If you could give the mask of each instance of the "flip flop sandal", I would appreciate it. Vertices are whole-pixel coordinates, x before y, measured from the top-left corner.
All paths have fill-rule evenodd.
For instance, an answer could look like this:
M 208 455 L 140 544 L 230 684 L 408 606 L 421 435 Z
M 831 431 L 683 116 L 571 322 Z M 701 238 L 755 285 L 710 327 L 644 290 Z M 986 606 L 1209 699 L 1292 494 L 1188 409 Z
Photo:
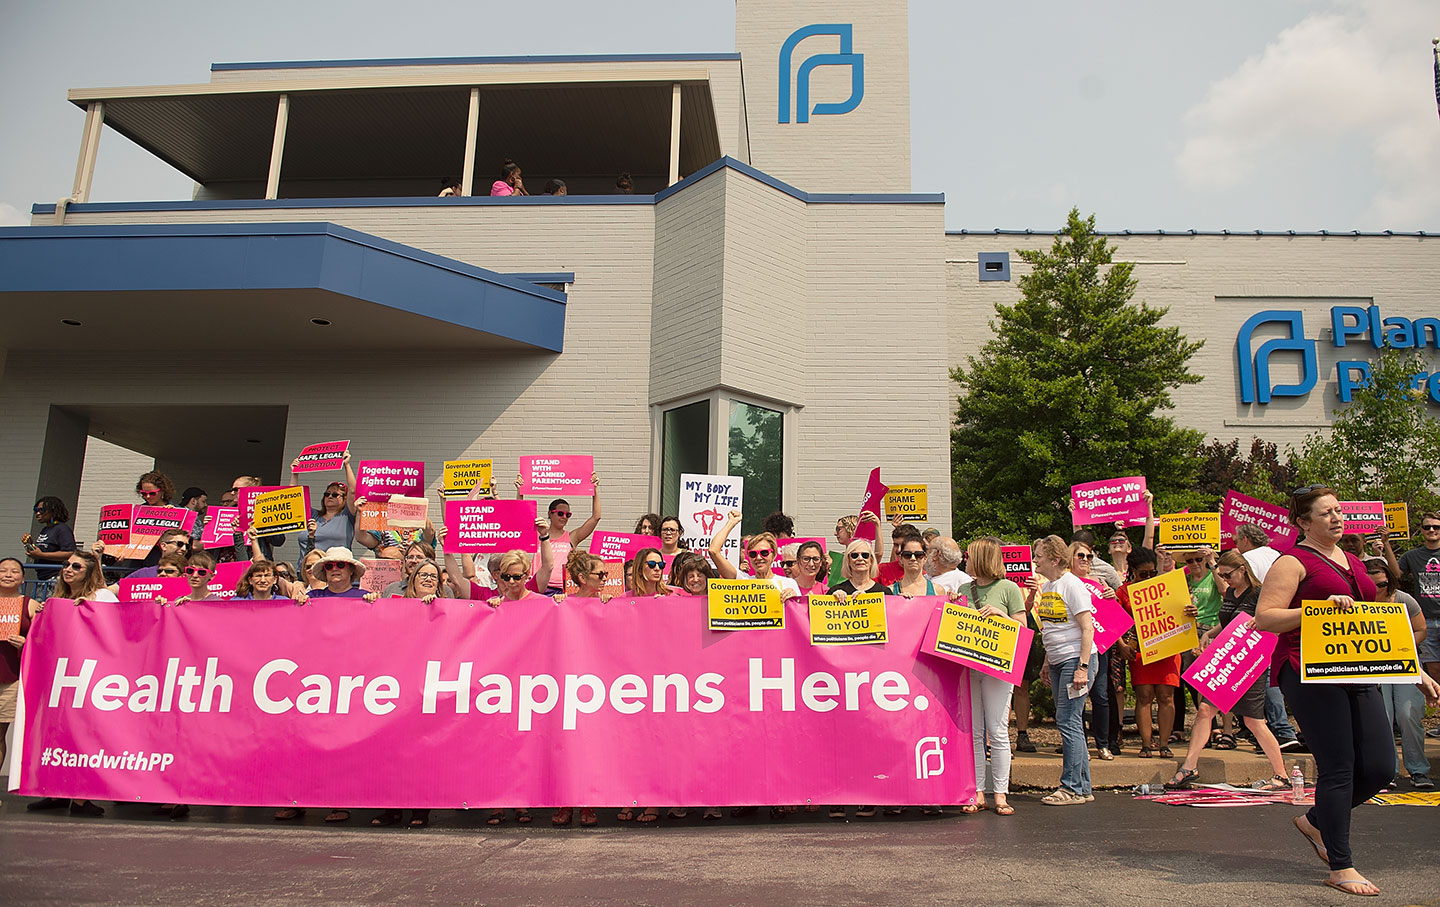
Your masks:
M 328 823 L 335 823 L 348 821 L 350 818 L 350 814 L 349 810 L 335 810 L 326 816 L 324 821 Z
M 586 827 L 595 826 L 598 822 L 598 817 L 594 810 L 590 808 L 580 808 L 580 824 Z
M 1157 755 L 1161 758 L 1169 759 L 1174 757 L 1173 753 L 1168 746 L 1162 746 L 1157 751 Z
M 616 816 L 616 820 L 622 822 L 627 822 L 632 821 L 634 817 L 633 810 L 629 808 L 626 808 L 619 811 Z
M 647 808 L 636 820 L 639 824 L 649 824 L 657 822 L 659 818 L 658 808 Z
M 573 808 L 562 808 L 555 811 L 551 819 L 552 827 L 565 827 L 570 825 L 573 820 Z
M 1314 851 L 1317 857 L 1328 870 L 1329 864 L 1327 852 L 1322 845 L 1304 831 L 1299 824 L 1300 816 L 1292 817 L 1292 823 L 1298 831 Z
M 1378 896 L 1379 891 L 1363 891 L 1353 890 L 1350 886 L 1368 885 L 1374 887 L 1368 879 L 1356 879 L 1337 881 L 1325 880 L 1325 885 L 1348 894 L 1358 896 Z
M 1149 746 L 1142 746 L 1138 753 L 1138 758 L 1153 758 L 1155 754 L 1154 748 Z
M 994 811 L 997 816 L 1010 816 L 1014 815 L 1015 809 L 1011 806 L 1007 804 L 994 807 Z
M 516 818 L 517 824 L 529 824 L 532 822 L 532 818 L 528 810 L 521 809 L 516 811 Z
M 971 802 L 971 804 L 966 804 L 961 806 L 961 814 L 972 815 L 976 814 L 985 808 Z
M 492 826 L 497 826 L 504 823 L 507 817 L 504 810 L 495 810 L 486 820 L 486 824 Z

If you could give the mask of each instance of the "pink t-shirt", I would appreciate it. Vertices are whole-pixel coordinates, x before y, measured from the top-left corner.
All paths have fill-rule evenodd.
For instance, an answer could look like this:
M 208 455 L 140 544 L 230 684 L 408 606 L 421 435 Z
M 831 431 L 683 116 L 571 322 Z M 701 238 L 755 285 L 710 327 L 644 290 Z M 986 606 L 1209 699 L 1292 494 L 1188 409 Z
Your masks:
M 503 180 L 496 180 L 492 185 L 490 192 L 490 196 L 510 196 L 515 194 L 515 189 Z
M 563 589 L 565 584 L 565 565 L 573 546 L 568 530 L 561 534 L 552 534 L 550 540 L 552 549 L 553 563 L 552 572 L 548 581 L 549 587 Z

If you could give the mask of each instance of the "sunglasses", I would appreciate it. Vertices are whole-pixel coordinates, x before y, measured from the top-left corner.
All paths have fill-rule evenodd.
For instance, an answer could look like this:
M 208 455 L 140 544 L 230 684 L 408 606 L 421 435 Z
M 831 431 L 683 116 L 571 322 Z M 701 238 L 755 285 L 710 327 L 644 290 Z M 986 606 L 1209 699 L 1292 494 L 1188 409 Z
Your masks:
M 85 562 L 67 562 L 62 569 L 81 570 L 86 570 L 88 566 Z
M 161 544 L 187 548 L 191 545 L 189 539 L 180 538 L 173 538 Z
M 343 498 L 346 494 L 342 491 L 326 491 L 323 495 L 324 498 Z
M 600 571 L 594 571 L 584 574 L 593 578 L 598 579 L 602 579 L 606 578 L 607 574 L 604 570 Z
M 146 497 L 157 496 L 162 493 L 158 490 L 154 490 L 150 491 L 141 491 L 140 494 L 141 496 Z
M 651 561 L 647 560 L 644 564 L 644 567 L 648 569 L 663 569 L 664 565 L 663 561 Z
M 1158 572 L 1153 570 L 1145 570 L 1143 571 L 1137 571 L 1133 577 L 1137 580 L 1144 580 L 1154 578 L 1158 575 Z
M 520 582 L 524 580 L 526 575 L 524 574 L 516 574 L 500 573 L 500 579 L 510 582 Z
M 871 557 L 871 553 L 857 551 L 856 552 L 852 552 L 848 555 L 851 560 L 869 560 Z
M 1207 562 L 1205 558 L 1187 558 L 1183 561 L 1187 565 L 1201 565 Z
M 48 508 L 42 506 L 38 506 L 34 508 L 34 514 L 42 514 L 46 512 Z
M 157 576 L 164 577 L 177 577 L 181 575 L 181 572 L 178 568 L 170 567 L 157 569 Z
M 212 571 L 208 568 L 196 566 L 187 566 L 184 571 L 187 576 L 196 577 L 204 577 L 209 575 Z
M 924 551 L 902 551 L 899 556 L 905 559 L 922 559 L 926 556 Z
M 555 510 L 548 511 L 553 515 L 569 518 L 568 517 L 572 516 L 572 511 L 567 511 L 555 509 Z
M 1432 524 L 1428 525 L 1422 525 L 1421 527 L 1422 531 L 1440 531 L 1440 524 Z
M 1092 553 L 1081 553 L 1077 552 L 1074 556 L 1076 559 L 1089 561 L 1093 561 L 1096 556 Z
M 794 560 L 782 560 L 781 562 L 782 568 L 787 569 L 793 568 L 797 561 Z
M 756 558 L 771 557 L 773 554 L 773 550 L 769 549 L 752 549 L 747 552 L 750 558 Z
M 348 562 L 326 562 L 321 564 L 320 565 L 320 569 L 325 572 L 351 567 Z
M 1328 487 L 1327 485 L 1321 484 L 1312 484 L 1295 489 L 1291 493 L 1291 497 L 1299 497 Z

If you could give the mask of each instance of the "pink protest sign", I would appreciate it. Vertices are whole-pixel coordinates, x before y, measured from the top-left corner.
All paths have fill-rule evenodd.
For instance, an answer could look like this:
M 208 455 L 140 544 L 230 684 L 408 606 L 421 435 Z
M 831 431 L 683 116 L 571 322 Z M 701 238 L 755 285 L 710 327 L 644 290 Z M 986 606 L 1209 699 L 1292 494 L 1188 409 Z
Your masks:
M 1184 679 L 1204 697 L 1222 711 L 1230 711 L 1253 683 L 1268 683 L 1268 668 L 1279 637 L 1272 633 L 1247 629 L 1247 624 L 1254 618 L 1242 612 L 1229 623 L 1183 675 Z
M 591 477 L 594 471 L 592 456 L 529 456 L 520 458 L 520 471 L 522 483 L 519 493 L 529 495 L 565 495 L 590 496 L 594 494 L 594 487 Z
M 878 538 L 878 522 L 881 518 L 881 510 L 884 498 L 889 488 L 880 481 L 880 468 L 876 467 L 871 471 L 860 509 L 860 513 L 870 512 L 877 517 L 877 523 L 860 522 L 855 533 L 855 537 L 873 542 Z
M 783 550 L 793 549 L 797 553 L 800 545 L 811 542 L 817 543 L 821 547 L 822 558 L 828 558 L 827 549 L 825 540 L 821 538 L 809 537 L 793 537 L 780 540 L 779 544 Z
M 918 657 L 935 599 L 886 598 L 888 643 L 865 646 L 811 646 L 806 602 L 789 602 L 785 629 L 746 634 L 708 631 L 704 597 L 567 599 L 562 606 L 502 605 L 495 609 L 440 598 L 431 605 L 394 598 L 381 607 L 350 598 L 299 609 L 287 601 L 198 602 L 180 608 L 53 601 L 36 620 L 24 652 L 23 723 L 17 724 L 11 785 L 25 795 L 249 806 L 344 804 L 352 808 L 479 808 L 650 803 L 964 803 L 974 794 L 968 675 L 944 659 Z M 376 753 L 386 753 L 387 771 L 376 772 Z
M 238 561 L 217 564 L 208 584 L 207 589 L 210 599 L 232 599 L 237 595 L 236 586 L 250 565 L 250 561 Z
M 631 559 L 643 548 L 654 548 L 658 550 L 661 546 L 661 538 L 654 536 L 597 531 L 591 534 L 589 552 L 607 560 L 617 560 L 623 562 Z
M 1134 625 L 1134 619 L 1115 599 L 1092 594 L 1094 634 L 1093 648 L 1095 652 L 1104 653 Z
M 1005 578 L 1022 585 L 1034 572 L 1032 548 L 1028 545 L 1005 545 L 1000 548 L 1005 571 Z
M 314 444 L 303 448 L 292 471 L 297 472 L 327 471 L 343 469 L 344 463 L 344 455 L 351 443 L 347 440 Z
M 1251 523 L 1263 530 L 1270 538 L 1270 547 L 1285 551 L 1296 542 L 1296 530 L 1289 520 L 1287 508 L 1276 505 L 1230 490 L 1227 494 L 1220 509 L 1222 547 L 1233 547 L 1235 527 L 1241 523 Z
M 256 499 L 261 493 L 276 490 L 287 486 L 271 486 L 261 485 L 240 488 L 237 493 L 237 509 L 239 513 L 238 525 L 241 532 L 249 532 Z
M 374 501 L 386 501 L 392 495 L 424 497 L 424 463 L 420 461 L 395 461 L 361 460 L 358 468 L 356 495 Z
M 206 547 L 230 545 L 238 528 L 240 511 L 238 507 L 215 506 L 207 508 L 208 519 L 201 536 L 202 545 Z
M 459 553 L 486 554 L 519 550 L 533 553 L 538 551 L 538 536 L 535 525 L 537 506 L 536 501 L 500 500 L 446 500 L 445 505 L 445 522 L 448 532 L 446 542 L 448 549 Z
M 386 516 L 387 528 L 396 529 L 423 529 L 428 516 L 428 501 L 424 498 L 415 498 L 393 494 L 386 504 Z
M 128 545 L 130 538 L 130 523 L 135 504 L 114 504 L 101 507 L 97 532 L 97 539 L 108 547 L 115 547 Z
M 188 581 L 182 577 L 156 577 L 135 579 L 127 577 L 118 581 L 118 596 L 123 601 L 148 602 L 154 601 L 158 597 L 162 597 L 168 601 L 173 601 L 181 597 L 190 595 L 191 589 Z
M 1345 518 L 1345 529 L 1347 533 L 1366 533 L 1384 530 L 1387 526 L 1384 510 L 1384 503 L 1380 501 L 1341 501 L 1340 506 Z
M 198 515 L 195 511 L 186 508 L 163 506 L 137 505 L 132 513 L 131 524 L 132 535 L 147 536 L 158 536 L 171 529 L 179 529 L 188 532 L 193 526 Z
M 366 568 L 359 584 L 362 589 L 369 592 L 381 593 L 390 584 L 404 580 L 404 562 L 396 559 L 373 559 L 367 558 L 360 561 Z
M 1015 685 L 1022 682 L 1034 632 L 1022 622 L 1009 618 L 981 618 L 963 597 L 953 602 L 937 597 L 915 597 L 914 602 L 931 602 L 932 612 L 925 631 L 921 654 L 931 655 L 998 678 Z M 887 604 L 896 599 L 886 596 Z
M 1072 519 L 1074 526 L 1123 521 L 1130 525 L 1144 525 L 1148 512 L 1148 506 L 1143 497 L 1146 487 L 1145 476 L 1131 476 L 1100 481 L 1082 483 L 1072 486 Z

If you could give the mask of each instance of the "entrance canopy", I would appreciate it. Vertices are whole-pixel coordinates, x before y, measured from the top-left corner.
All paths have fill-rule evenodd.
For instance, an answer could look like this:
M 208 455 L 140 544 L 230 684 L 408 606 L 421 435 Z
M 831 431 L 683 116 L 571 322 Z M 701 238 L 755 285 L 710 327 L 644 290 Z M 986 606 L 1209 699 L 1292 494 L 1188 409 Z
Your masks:
M 0 340 L 6 350 L 152 350 L 169 346 L 191 325 L 202 334 L 228 324 L 230 347 L 250 342 L 305 351 L 325 347 L 355 350 L 563 350 L 566 296 L 562 292 L 329 223 L 250 224 L 126 225 L 0 228 L 0 309 L 6 328 Z

